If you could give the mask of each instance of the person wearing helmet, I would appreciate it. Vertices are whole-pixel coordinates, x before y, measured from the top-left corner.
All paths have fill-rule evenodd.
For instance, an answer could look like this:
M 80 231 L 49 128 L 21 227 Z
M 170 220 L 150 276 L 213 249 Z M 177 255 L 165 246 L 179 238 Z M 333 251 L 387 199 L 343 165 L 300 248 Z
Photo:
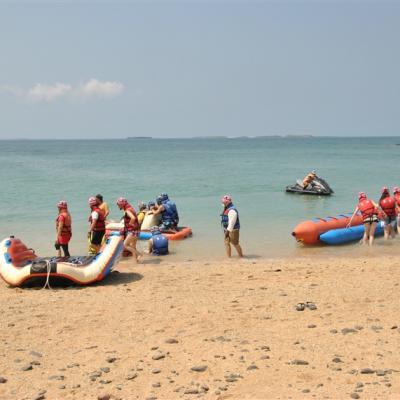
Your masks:
M 149 254 L 158 255 L 166 255 L 169 253 L 168 244 L 168 238 L 162 234 L 158 226 L 152 226 L 151 231 L 152 236 L 148 241 L 148 252 Z
M 306 189 L 308 185 L 310 185 L 317 176 L 315 169 L 305 176 L 302 183 L 303 183 L 303 189 Z
M 135 209 L 129 204 L 126 198 L 120 196 L 116 203 L 119 209 L 124 212 L 123 217 L 124 227 L 123 232 L 124 238 L 124 245 L 125 249 L 131 252 L 136 262 L 140 260 L 141 256 L 140 252 L 137 250 L 136 246 L 139 234 L 140 227 Z
M 99 209 L 103 212 L 104 217 L 106 220 L 109 214 L 109 207 L 107 203 L 103 201 L 103 197 L 101 194 L 97 194 L 95 197 L 97 198 L 98 202 Z
M 98 199 L 95 197 L 90 197 L 88 202 L 91 212 L 88 220 L 90 224 L 88 233 L 89 245 L 89 249 L 88 251 L 90 255 L 96 255 L 100 250 L 103 238 L 105 234 L 105 219 L 103 211 L 100 208 Z
M 394 187 L 393 190 L 394 197 L 396 202 L 397 218 L 397 231 L 399 234 L 400 230 L 400 188 L 396 187 Z
M 239 235 L 240 227 L 239 214 L 232 202 L 232 199 L 230 195 L 226 195 L 222 197 L 221 201 L 224 206 L 223 214 L 222 212 L 221 217 L 221 224 L 223 228 L 224 232 L 224 242 L 227 256 L 230 258 L 231 256 L 231 244 L 234 246 L 239 256 L 239 257 L 243 257 L 243 254 L 241 246 L 239 243 Z
M 176 205 L 175 203 L 171 201 L 165 192 L 156 198 L 157 205 L 157 209 L 153 211 L 153 215 L 161 215 L 161 222 L 160 229 L 163 231 L 172 230 L 176 230 L 179 222 L 179 217 Z
M 137 215 L 139 226 L 141 227 L 142 224 L 146 214 L 148 210 L 147 209 L 147 204 L 143 202 L 139 202 L 138 205 L 138 207 L 139 211 Z
M 378 220 L 378 212 L 380 211 L 384 216 L 386 215 L 381 208 L 381 207 L 371 200 L 367 198 L 366 194 L 363 192 L 359 192 L 358 197 L 359 201 L 351 218 L 347 226 L 347 228 L 351 226 L 352 221 L 355 215 L 360 212 L 362 216 L 365 230 L 364 235 L 361 241 L 362 244 L 367 244 L 368 242 L 370 246 L 373 244 L 375 231 Z
M 147 206 L 147 211 L 144 217 L 143 221 L 141 225 L 141 230 L 149 230 L 154 226 L 159 226 L 161 222 L 161 214 L 157 214 L 155 215 L 154 213 L 157 209 L 158 208 L 155 202 L 151 201 L 150 201 Z
M 397 206 L 395 198 L 391 196 L 388 187 L 383 187 L 381 192 L 381 196 L 379 201 L 379 205 L 386 215 L 387 216 L 383 219 L 384 223 L 384 239 L 386 240 L 390 238 L 395 238 L 395 227 L 397 219 Z
M 72 221 L 71 216 L 68 210 L 68 206 L 66 200 L 60 200 L 57 205 L 58 211 L 58 215 L 56 219 L 56 233 L 55 248 L 57 251 L 57 256 L 61 258 L 61 248 L 63 251 L 65 257 L 70 257 L 69 248 L 69 242 L 72 236 Z

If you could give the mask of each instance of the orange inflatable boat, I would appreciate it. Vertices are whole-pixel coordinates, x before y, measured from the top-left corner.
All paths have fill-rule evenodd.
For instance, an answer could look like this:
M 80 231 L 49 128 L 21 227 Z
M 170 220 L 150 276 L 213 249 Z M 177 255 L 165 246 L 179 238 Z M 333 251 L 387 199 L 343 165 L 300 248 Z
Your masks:
M 306 245 L 311 245 L 321 243 L 319 239 L 320 235 L 330 230 L 334 229 L 345 228 L 348 224 L 352 215 L 351 213 L 347 214 L 343 214 L 333 217 L 317 218 L 299 223 L 294 229 L 292 233 L 296 240 Z M 359 225 L 363 223 L 362 216 L 357 214 L 353 219 L 352 226 Z

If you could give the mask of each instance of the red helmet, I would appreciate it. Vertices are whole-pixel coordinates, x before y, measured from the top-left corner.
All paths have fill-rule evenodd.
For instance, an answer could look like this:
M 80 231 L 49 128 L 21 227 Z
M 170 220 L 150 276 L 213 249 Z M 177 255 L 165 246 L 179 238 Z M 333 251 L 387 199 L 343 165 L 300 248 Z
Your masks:
M 226 206 L 232 202 L 232 197 L 229 195 L 224 195 L 221 200 L 222 204 L 224 204 Z
M 118 198 L 116 202 L 117 206 L 122 207 L 126 206 L 128 203 L 127 199 L 123 197 L 119 197 L 121 198 Z
M 384 193 L 389 193 L 389 191 L 388 187 L 382 187 L 381 191 L 382 195 Z
M 396 187 L 393 188 L 393 193 L 399 193 L 400 192 L 400 188 Z
M 61 208 L 65 208 L 65 210 L 68 206 L 66 201 L 64 200 L 60 200 L 57 205 L 57 207 L 61 209 Z
M 98 205 L 98 200 L 97 198 L 92 196 L 93 197 L 91 197 L 88 199 L 88 203 L 90 207 Z
M 365 192 L 359 192 L 358 197 L 359 199 L 366 198 L 367 197 Z

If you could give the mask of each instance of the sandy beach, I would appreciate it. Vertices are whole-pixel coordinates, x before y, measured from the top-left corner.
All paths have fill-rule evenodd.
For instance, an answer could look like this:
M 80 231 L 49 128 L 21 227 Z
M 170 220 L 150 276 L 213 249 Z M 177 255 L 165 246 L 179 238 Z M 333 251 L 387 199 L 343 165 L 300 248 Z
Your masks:
M 399 283 L 398 263 L 394 257 L 365 259 L 292 259 L 272 260 L 258 259 L 230 260 L 223 262 L 189 262 L 171 263 L 166 259 L 157 264 L 150 259 L 135 267 L 124 260 L 107 280 L 94 286 L 61 288 L 49 290 L 9 288 L 2 281 L 0 291 L 2 309 L 0 369 L 0 399 L 164 399 L 193 398 L 216 399 L 344 399 L 398 399 L 400 391 L 400 357 L 397 350 L 400 344 Z M 297 311 L 294 306 L 305 301 L 315 302 L 316 310 Z

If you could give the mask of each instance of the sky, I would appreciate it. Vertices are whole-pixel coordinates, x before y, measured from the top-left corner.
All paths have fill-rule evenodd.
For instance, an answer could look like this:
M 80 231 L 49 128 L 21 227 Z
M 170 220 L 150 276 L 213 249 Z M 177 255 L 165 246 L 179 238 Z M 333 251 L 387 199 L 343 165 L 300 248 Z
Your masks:
M 70 2 L 42 3 L 31 1 L 8 3 L 0 0 L 0 139 L 28 139 L 123 138 L 130 136 L 166 137 L 291 135 L 378 136 L 400 135 L 400 2 L 264 1 L 132 2 Z

